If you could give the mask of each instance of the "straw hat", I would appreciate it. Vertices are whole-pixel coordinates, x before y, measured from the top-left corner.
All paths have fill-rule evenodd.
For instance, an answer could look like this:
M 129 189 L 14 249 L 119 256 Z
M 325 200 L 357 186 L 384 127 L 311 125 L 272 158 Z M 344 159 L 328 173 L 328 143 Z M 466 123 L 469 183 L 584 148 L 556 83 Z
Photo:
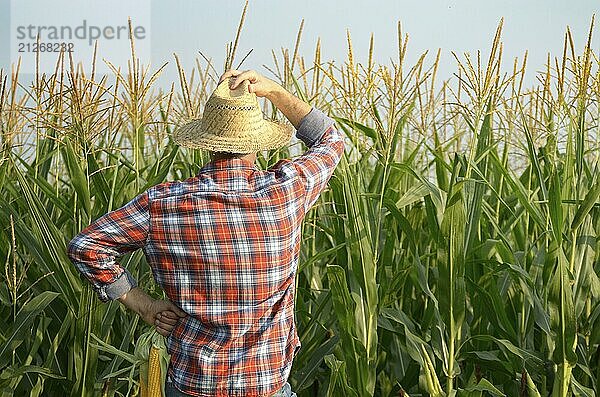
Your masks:
M 206 103 L 202 118 L 193 120 L 174 131 L 172 137 L 175 143 L 184 147 L 204 149 L 215 152 L 246 153 L 253 153 L 264 150 L 282 147 L 290 141 L 293 133 L 293 126 L 264 119 L 256 94 L 248 91 L 249 81 L 245 80 L 234 90 L 229 90 L 229 79 L 226 79 L 219 84 Z

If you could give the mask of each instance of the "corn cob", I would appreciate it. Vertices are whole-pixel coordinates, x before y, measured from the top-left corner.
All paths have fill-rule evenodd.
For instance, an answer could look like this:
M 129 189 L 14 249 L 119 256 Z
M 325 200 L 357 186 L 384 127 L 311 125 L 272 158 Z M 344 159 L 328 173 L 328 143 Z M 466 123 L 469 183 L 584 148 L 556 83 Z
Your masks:
M 160 358 L 159 349 L 153 344 L 150 349 L 149 357 L 148 362 L 148 380 L 147 387 L 148 397 L 162 397 L 162 388 L 161 383 L 162 379 L 161 374 Z
M 164 394 L 164 384 L 166 380 L 166 374 L 170 358 L 170 356 L 167 352 L 165 342 L 166 338 L 152 329 L 146 332 L 139 337 L 136 343 L 135 356 L 139 363 L 140 367 L 139 373 L 140 397 L 162 397 Z

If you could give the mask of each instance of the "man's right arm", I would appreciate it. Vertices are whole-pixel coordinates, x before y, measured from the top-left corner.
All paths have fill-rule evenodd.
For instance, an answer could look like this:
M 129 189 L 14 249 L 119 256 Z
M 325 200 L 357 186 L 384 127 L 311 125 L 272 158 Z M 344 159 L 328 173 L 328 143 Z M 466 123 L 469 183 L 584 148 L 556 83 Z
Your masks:
M 296 136 L 306 144 L 308 150 L 297 158 L 283 162 L 292 165 L 302 180 L 306 190 L 305 197 L 305 214 L 312 207 L 326 186 L 342 156 L 344 148 L 343 138 L 339 131 L 335 128 L 333 120 L 318 109 L 313 107 L 301 100 L 278 85 L 277 89 L 267 97 L 286 117 L 296 129 Z
M 311 110 L 311 106 L 286 90 L 277 83 L 270 92 L 266 96 L 267 99 L 274 104 L 276 108 L 280 110 L 295 128 L 298 129 L 301 121 Z
M 286 90 L 282 86 L 252 70 L 244 71 L 230 70 L 222 75 L 220 81 L 226 78 L 230 78 L 230 88 L 234 90 L 244 79 L 249 81 L 249 91 L 260 97 L 266 97 L 277 107 L 297 130 L 296 136 L 304 142 L 308 148 L 306 152 L 291 160 L 282 160 L 277 164 L 281 167 L 291 166 L 301 179 L 305 190 L 305 213 L 310 209 L 326 186 L 342 156 L 344 149 L 344 140 L 342 134 L 335 128 L 333 120 L 318 109 L 312 107 Z
M 270 101 L 283 113 L 293 126 L 297 129 L 303 117 L 307 115 L 311 110 L 311 106 L 284 89 L 281 85 L 253 70 L 240 71 L 231 69 L 225 72 L 220 78 L 219 83 L 227 78 L 229 79 L 230 89 L 234 89 L 246 79 L 249 83 L 248 88 L 249 92 L 254 93 L 259 97 L 265 97 Z
M 308 148 L 303 154 L 289 161 L 295 169 L 302 180 L 306 190 L 305 195 L 305 213 L 309 211 L 325 188 L 343 154 L 344 148 L 344 140 L 342 135 L 336 128 L 333 120 L 318 109 L 313 107 L 310 111 L 300 122 L 297 129 L 296 136 L 304 142 Z

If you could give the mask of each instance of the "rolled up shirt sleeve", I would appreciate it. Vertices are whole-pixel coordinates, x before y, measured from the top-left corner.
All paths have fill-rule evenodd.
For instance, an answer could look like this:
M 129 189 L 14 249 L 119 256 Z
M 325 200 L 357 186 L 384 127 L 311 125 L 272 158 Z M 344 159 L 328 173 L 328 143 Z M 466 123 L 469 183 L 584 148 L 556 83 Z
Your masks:
M 308 150 L 290 162 L 296 170 L 303 182 L 305 190 L 305 213 L 316 203 L 320 194 L 326 187 L 336 167 L 340 161 L 344 151 L 344 141 L 342 133 L 335 127 L 334 120 L 315 107 L 302 119 L 296 132 L 296 136 L 306 144 Z
M 70 259 L 82 276 L 90 282 L 102 303 L 117 299 L 133 288 L 137 286 L 137 282 L 128 270 L 122 267 L 116 259 L 122 255 L 145 246 L 148 235 L 150 222 L 148 191 L 137 196 L 124 206 L 100 217 L 74 237 L 67 246 L 67 252 Z

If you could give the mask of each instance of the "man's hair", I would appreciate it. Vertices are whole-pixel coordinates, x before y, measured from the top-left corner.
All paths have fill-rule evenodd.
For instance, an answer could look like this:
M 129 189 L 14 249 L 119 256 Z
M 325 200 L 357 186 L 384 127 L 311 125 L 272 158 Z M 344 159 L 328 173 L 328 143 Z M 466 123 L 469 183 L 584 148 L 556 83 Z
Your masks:
M 222 152 L 212 152 L 213 157 L 214 156 L 230 158 L 241 157 L 251 153 L 240 153 Z

